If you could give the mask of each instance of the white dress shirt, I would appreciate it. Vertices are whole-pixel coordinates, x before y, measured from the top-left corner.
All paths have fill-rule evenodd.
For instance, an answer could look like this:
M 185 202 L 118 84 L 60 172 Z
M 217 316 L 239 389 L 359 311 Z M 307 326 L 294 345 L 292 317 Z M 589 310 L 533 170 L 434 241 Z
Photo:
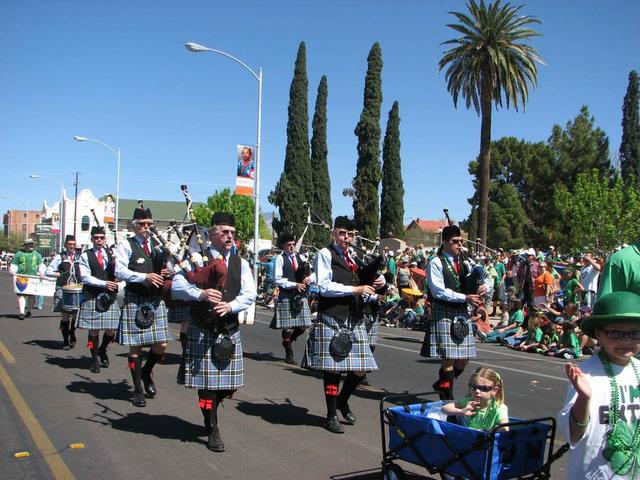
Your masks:
M 466 295 L 464 294 L 445 287 L 442 261 L 438 255 L 429 262 L 427 269 L 427 277 L 429 289 L 431 294 L 435 299 L 448 302 L 462 303 L 466 301 Z M 453 266 L 454 257 L 444 251 L 443 254 L 451 263 Z

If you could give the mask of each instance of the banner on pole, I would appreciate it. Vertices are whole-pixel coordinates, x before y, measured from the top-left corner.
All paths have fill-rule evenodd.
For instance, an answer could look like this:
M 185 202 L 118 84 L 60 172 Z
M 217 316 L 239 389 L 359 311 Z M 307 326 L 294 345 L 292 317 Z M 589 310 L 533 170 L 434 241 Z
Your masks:
M 15 293 L 25 295 L 38 295 L 48 297 L 53 297 L 56 289 L 56 279 L 47 277 L 41 278 L 39 276 L 21 275 L 15 275 L 13 284 Z
M 253 195 L 254 189 L 255 166 L 254 153 L 255 147 L 244 145 L 237 145 L 237 166 L 236 189 L 235 193 L 238 195 Z

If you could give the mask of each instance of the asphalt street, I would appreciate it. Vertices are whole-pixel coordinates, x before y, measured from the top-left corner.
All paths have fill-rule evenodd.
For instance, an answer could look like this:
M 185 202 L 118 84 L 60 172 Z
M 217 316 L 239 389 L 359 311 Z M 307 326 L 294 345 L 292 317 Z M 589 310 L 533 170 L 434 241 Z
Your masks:
M 332 434 L 321 427 L 326 413 L 321 376 L 284 363 L 279 332 L 267 328 L 273 312 L 259 306 L 255 325 L 242 327 L 246 385 L 220 411 L 219 427 L 227 449 L 224 453 L 212 453 L 205 448 L 206 436 L 197 402 L 197 393 L 175 383 L 180 347 L 179 342 L 171 342 L 164 362 L 153 370 L 158 393 L 142 410 L 130 404 L 131 381 L 127 366 L 125 347 L 114 345 L 110 348 L 111 366 L 97 374 L 90 374 L 85 332 L 79 331 L 77 348 L 64 352 L 58 328 L 60 314 L 52 313 L 49 298 L 44 309 L 21 322 L 17 317 L 10 275 L 0 273 L 0 479 L 100 478 L 143 479 L 187 478 L 268 479 L 341 479 L 364 480 L 380 478 L 381 447 L 379 400 L 389 393 L 426 392 L 437 377 L 438 363 L 418 356 L 423 333 L 383 327 L 375 354 L 380 370 L 369 375 L 371 386 L 359 388 L 349 404 L 359 420 L 342 435 Z M 483 365 L 498 369 L 505 382 L 507 403 L 511 416 L 522 418 L 553 416 L 560 409 L 565 393 L 564 361 L 514 352 L 498 345 L 481 345 L 471 367 Z M 553 478 L 565 478 L 566 455 L 553 464 Z M 456 398 L 464 396 L 470 372 L 469 368 L 456 385 Z M 408 471 L 427 476 L 426 470 L 412 464 L 402 464 Z M 298 362 L 301 358 L 304 346 L 300 339 L 294 346 Z M 17 452 L 28 452 L 28 456 L 15 458 Z M 171 327 L 177 339 L 177 324 Z

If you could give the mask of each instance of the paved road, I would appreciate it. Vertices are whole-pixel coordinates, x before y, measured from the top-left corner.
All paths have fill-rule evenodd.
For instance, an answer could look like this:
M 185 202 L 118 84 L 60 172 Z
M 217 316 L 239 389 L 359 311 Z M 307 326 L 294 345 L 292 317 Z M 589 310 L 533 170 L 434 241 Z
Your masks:
M 427 391 L 437 375 L 438 364 L 418 356 L 422 333 L 384 328 L 375 355 L 382 370 L 370 375 L 371 387 L 358 388 L 350 404 L 359 421 L 343 435 L 335 435 L 321 428 L 325 413 L 321 378 L 300 368 L 284 364 L 279 332 L 268 329 L 271 312 L 259 307 L 256 324 L 242 328 L 246 384 L 220 412 L 220 424 L 227 451 L 219 455 L 208 451 L 196 393 L 175 384 L 179 349 L 179 342 L 171 342 L 164 364 L 155 368 L 155 381 L 160 393 L 141 410 L 129 403 L 131 380 L 126 366 L 126 348 L 116 345 L 110 350 L 111 366 L 98 374 L 90 374 L 85 332 L 80 334 L 77 348 L 63 352 L 58 331 L 59 316 L 50 312 L 51 301 L 31 319 L 18 321 L 9 276 L 1 273 L 0 284 L 0 479 L 98 478 L 221 478 L 238 479 L 261 478 L 340 479 L 365 480 L 378 478 L 381 455 L 378 403 L 388 393 Z M 529 418 L 556 414 L 563 400 L 566 382 L 563 377 L 563 362 L 529 354 L 519 354 L 494 345 L 481 345 L 474 366 L 482 364 L 497 368 L 505 379 L 507 403 L 513 416 Z M 554 464 L 553 478 L 564 478 L 565 457 Z M 464 395 L 467 378 L 456 386 L 457 397 Z M 300 341 L 294 347 L 299 361 L 304 347 Z M 15 452 L 28 451 L 29 457 L 14 458 Z M 427 474 L 416 466 L 404 465 L 411 471 Z M 85 448 L 69 448 L 81 442 Z

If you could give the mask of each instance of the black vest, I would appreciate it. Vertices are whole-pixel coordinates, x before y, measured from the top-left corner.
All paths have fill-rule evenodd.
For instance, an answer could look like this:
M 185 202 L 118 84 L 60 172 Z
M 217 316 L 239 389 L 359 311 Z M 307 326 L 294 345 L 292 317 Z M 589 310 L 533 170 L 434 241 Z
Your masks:
M 60 253 L 60 255 L 62 260 L 57 269 L 60 274 L 56 282 L 57 287 L 62 287 L 63 285 L 67 285 L 71 274 L 71 263 L 68 254 L 66 250 Z M 80 253 L 77 249 L 74 253 L 74 260 L 73 265 L 75 273 L 76 281 L 80 284 L 80 266 L 79 262 L 80 258 Z
M 132 253 L 129 259 L 128 269 L 135 272 L 147 274 L 148 273 L 159 273 L 161 269 L 161 265 L 157 265 L 159 258 L 163 256 L 156 253 L 151 240 L 149 240 L 150 257 L 146 255 L 138 241 L 132 236 L 127 239 L 130 245 Z M 144 296 L 154 296 L 156 288 L 149 289 L 146 284 L 134 282 L 126 284 L 126 292 Z
M 91 276 L 92 276 L 100 280 L 109 281 L 114 281 L 115 277 L 114 273 L 115 269 L 115 261 L 109 249 L 105 249 L 107 253 L 107 257 L 102 260 L 107 262 L 107 269 L 100 267 L 94 248 L 86 251 L 88 261 L 91 271 Z M 85 284 L 83 286 L 83 291 L 98 294 L 106 290 L 104 288 Z
M 221 333 L 233 334 L 239 329 L 239 319 L 237 313 L 230 313 L 220 317 L 216 315 L 212 316 L 209 302 L 194 301 L 191 309 L 192 319 L 192 323 L 197 327 Z M 222 297 L 222 301 L 229 302 L 235 299 L 241 291 L 241 257 L 236 254 L 230 254 L 228 261 L 227 274 L 225 288 Z
M 443 271 L 444 287 L 460 293 L 465 293 L 464 280 L 469 273 L 465 263 L 459 259 L 458 260 L 460 270 L 456 277 L 450 270 L 447 265 L 448 260 L 445 255 L 442 253 L 437 256 L 441 262 Z M 457 302 L 449 302 L 438 299 L 434 297 L 430 294 L 429 296 L 430 300 L 441 304 L 460 307 L 461 303 Z
M 298 270 L 294 270 L 291 262 L 288 255 L 286 253 L 282 253 L 283 261 L 283 276 L 288 280 L 292 282 L 300 283 L 298 271 L 300 271 L 302 266 L 301 263 L 302 263 L 298 254 L 294 253 L 296 259 Z
M 318 304 L 318 311 L 321 313 L 327 313 L 342 320 L 355 319 L 360 319 L 363 315 L 358 299 L 353 295 L 334 297 L 325 297 L 320 294 Z M 328 248 L 331 254 L 332 281 L 343 285 L 356 286 L 360 286 L 360 279 L 358 271 L 353 272 L 347 266 L 345 262 L 337 252 L 332 244 Z

